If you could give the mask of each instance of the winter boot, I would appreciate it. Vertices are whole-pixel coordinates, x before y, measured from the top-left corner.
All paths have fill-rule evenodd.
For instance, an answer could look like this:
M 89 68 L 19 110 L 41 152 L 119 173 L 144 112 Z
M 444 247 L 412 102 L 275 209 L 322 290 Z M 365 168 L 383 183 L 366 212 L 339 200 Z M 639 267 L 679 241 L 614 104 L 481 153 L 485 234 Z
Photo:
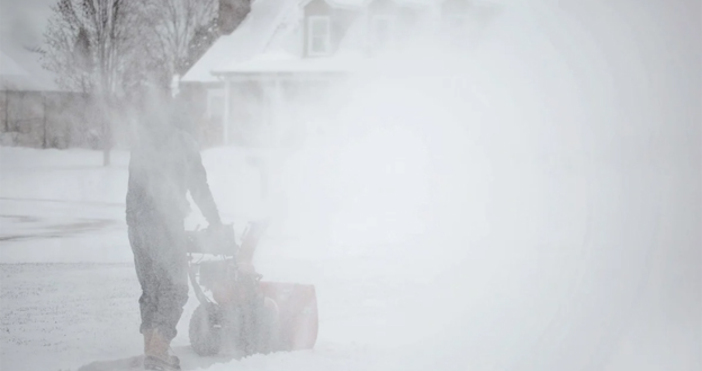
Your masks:
M 150 335 L 149 341 L 145 343 L 145 348 L 144 367 L 146 370 L 167 371 L 181 371 L 179 359 L 175 356 L 170 354 L 170 342 L 161 335 L 158 330 L 152 330 L 149 334 L 145 333 L 145 342 Z

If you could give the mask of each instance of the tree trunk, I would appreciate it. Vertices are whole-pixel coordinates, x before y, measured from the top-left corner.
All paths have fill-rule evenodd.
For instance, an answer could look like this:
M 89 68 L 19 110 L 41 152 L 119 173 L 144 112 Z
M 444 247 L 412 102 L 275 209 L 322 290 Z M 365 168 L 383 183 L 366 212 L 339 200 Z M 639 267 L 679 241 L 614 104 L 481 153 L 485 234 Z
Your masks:
M 105 145 L 105 147 L 103 150 L 103 166 L 105 166 L 106 167 L 111 165 L 111 150 L 108 145 Z
M 103 152 L 103 166 L 108 167 L 111 163 L 112 135 L 112 131 L 111 122 L 109 119 L 110 106 L 106 97 L 101 98 L 101 113 L 100 118 L 102 121 Z
M 103 117 L 103 130 L 104 134 L 103 151 L 103 166 L 110 166 L 111 162 L 111 147 L 110 140 L 108 132 L 109 132 L 109 124 L 107 124 L 107 120 Z
M 47 110 L 46 93 L 42 91 L 42 97 L 43 119 L 43 138 L 42 149 L 46 149 L 48 145 L 47 136 Z

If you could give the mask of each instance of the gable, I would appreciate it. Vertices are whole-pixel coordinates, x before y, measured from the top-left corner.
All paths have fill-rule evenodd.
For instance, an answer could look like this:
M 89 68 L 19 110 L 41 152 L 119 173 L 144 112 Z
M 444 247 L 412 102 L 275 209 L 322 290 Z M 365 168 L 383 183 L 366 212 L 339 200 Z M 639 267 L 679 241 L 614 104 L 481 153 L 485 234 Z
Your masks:
M 217 75 L 258 71 L 272 72 L 276 68 L 286 71 L 326 68 L 333 62 L 317 61 L 321 59 L 363 58 L 389 51 L 400 50 L 425 36 L 435 42 L 445 42 L 441 24 L 436 23 L 443 14 L 442 9 L 467 9 L 468 17 L 451 18 L 453 24 L 459 24 L 449 34 L 460 42 L 456 46 L 465 48 L 466 42 L 478 37 L 474 35 L 484 22 L 481 10 L 494 10 L 490 3 L 461 0 L 432 1 L 425 0 L 257 0 L 252 2 L 252 11 L 232 35 L 221 37 L 199 62 L 184 76 L 183 81 L 218 81 Z M 319 34 L 310 35 L 311 29 Z M 463 27 L 459 23 L 465 23 L 470 27 Z M 314 48 L 310 48 L 311 43 L 316 43 Z
M 354 8 L 332 4 L 325 0 L 312 0 L 304 6 L 304 17 L 302 21 L 303 49 L 303 57 L 315 57 L 328 56 L 337 52 L 342 41 L 346 36 L 349 29 L 353 23 L 361 14 L 359 10 Z
M 54 85 L 46 78 L 42 78 L 42 73 L 33 73 L 26 67 L 34 64 L 28 63 L 21 64 L 0 49 L 0 90 L 44 91 L 57 90 Z M 34 67 L 41 71 L 41 67 Z
M 328 4 L 326 0 L 312 0 L 304 6 L 305 16 L 318 15 L 330 15 L 331 13 L 332 7 Z
M 204 82 L 217 80 L 212 73 L 218 71 L 227 70 L 234 64 L 248 60 L 265 51 L 279 27 L 285 20 L 287 15 L 299 5 L 299 0 L 256 0 L 251 3 L 251 10 L 244 20 L 232 34 L 220 37 L 193 67 L 183 76 L 182 81 L 195 81 Z

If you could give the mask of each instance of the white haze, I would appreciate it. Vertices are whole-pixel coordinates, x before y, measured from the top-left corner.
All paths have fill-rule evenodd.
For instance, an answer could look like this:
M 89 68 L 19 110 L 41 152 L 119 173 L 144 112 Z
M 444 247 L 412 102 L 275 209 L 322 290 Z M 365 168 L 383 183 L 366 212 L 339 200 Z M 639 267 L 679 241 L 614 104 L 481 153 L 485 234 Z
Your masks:
M 507 4 L 504 13 L 486 30 L 480 47 L 467 56 L 432 54 L 431 44 L 421 45 L 411 60 L 400 56 L 354 79 L 346 106 L 320 136 L 308 141 L 306 148 L 289 158 L 283 180 L 288 225 L 299 233 L 300 247 L 286 251 L 281 247 L 260 253 L 296 255 L 323 262 L 308 280 L 319 286 L 320 300 L 332 308 L 351 307 L 347 325 L 334 329 L 338 341 L 350 340 L 404 350 L 380 369 L 448 369 L 569 370 L 618 369 L 694 369 L 700 366 L 700 133 L 699 6 L 680 2 L 657 6 L 632 2 L 554 2 Z M 338 304 L 328 303 L 323 295 L 335 292 L 334 282 L 344 275 L 368 288 Z M 363 318 L 369 295 L 377 291 L 384 310 L 372 318 Z M 321 318 L 335 316 L 322 304 Z
M 502 13 L 485 29 L 479 46 L 467 54 L 441 53 L 432 41 L 417 46 L 416 50 L 367 68 L 334 96 L 343 103 L 332 118 L 317 119 L 299 148 L 268 154 L 271 161 L 271 198 L 262 202 L 253 194 L 258 176 L 238 149 L 216 148 L 203 153 L 213 193 L 225 219 L 239 221 L 269 215 L 276 222 L 257 253 L 255 265 L 268 279 L 315 284 L 319 301 L 320 329 L 317 351 L 255 357 L 209 368 L 213 370 L 264 369 L 449 370 L 696 370 L 702 367 L 701 211 L 700 90 L 700 4 L 692 1 L 540 1 L 505 2 Z M 120 323 L 134 328 L 134 336 L 113 339 L 119 344 L 139 341 L 136 324 Z M 103 201 L 122 201 L 120 190 L 111 189 Z M 2 197 L 21 195 L 22 189 L 4 186 Z M 179 326 L 182 335 L 189 313 L 187 309 Z M 127 181 L 122 167 L 111 174 Z M 3 174 L 11 167 L 3 158 Z M 129 251 L 125 233 L 122 249 Z M 131 310 L 139 311 L 135 296 Z M 200 222 L 192 216 L 189 227 Z

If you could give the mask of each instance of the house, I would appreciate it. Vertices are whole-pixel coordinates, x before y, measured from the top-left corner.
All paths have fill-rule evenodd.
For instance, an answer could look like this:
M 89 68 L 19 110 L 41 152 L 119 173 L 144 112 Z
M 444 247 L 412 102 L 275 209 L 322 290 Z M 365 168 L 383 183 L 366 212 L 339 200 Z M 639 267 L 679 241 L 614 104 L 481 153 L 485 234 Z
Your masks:
M 97 113 L 91 109 L 90 97 L 85 94 L 61 90 L 52 82 L 49 74 L 43 71 L 30 52 L 16 52 L 13 56 L 0 49 L 0 145 L 5 145 L 46 148 L 88 147 L 98 148 L 100 139 L 99 127 L 95 118 Z M 18 56 L 22 62 L 17 61 Z
M 496 14 L 475 9 L 494 9 L 492 5 L 483 5 L 466 0 L 256 0 L 251 4 L 251 11 L 240 27 L 230 35 L 221 37 L 183 77 L 181 83 L 192 90 L 199 89 L 205 92 L 202 112 L 205 141 L 211 144 L 232 144 L 252 146 L 280 146 L 292 143 L 312 119 L 323 117 L 334 110 L 336 96 L 331 94 L 332 88 L 345 83 L 348 78 L 374 61 L 382 59 L 386 55 L 409 48 L 423 38 L 434 40 L 446 40 L 447 45 L 466 46 L 462 42 L 471 38 L 464 32 L 471 32 L 476 28 L 471 24 L 483 14 Z

